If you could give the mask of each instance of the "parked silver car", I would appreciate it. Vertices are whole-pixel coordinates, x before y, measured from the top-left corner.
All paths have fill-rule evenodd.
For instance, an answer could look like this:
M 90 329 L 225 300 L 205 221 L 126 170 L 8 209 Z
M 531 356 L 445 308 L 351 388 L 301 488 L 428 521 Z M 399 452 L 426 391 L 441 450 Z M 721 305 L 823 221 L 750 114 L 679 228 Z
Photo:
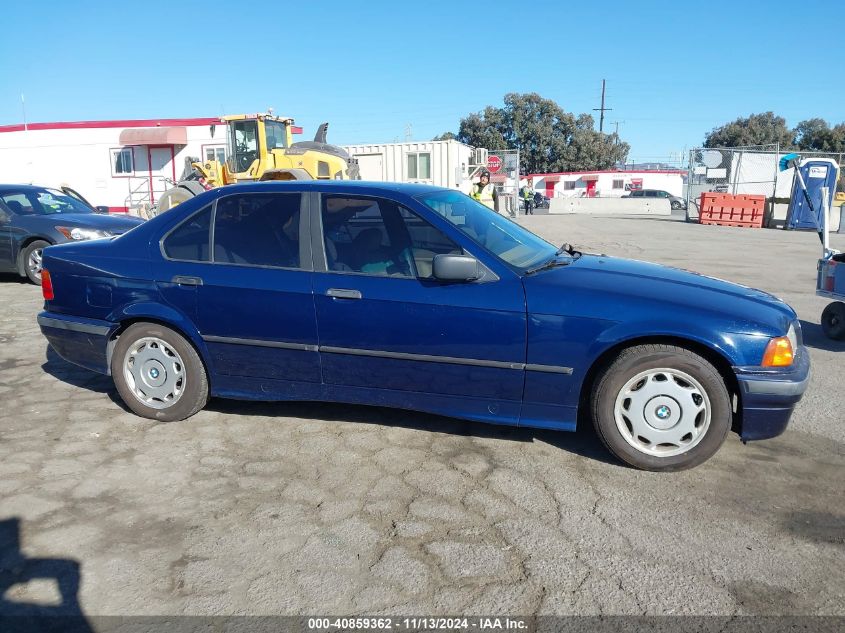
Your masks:
M 685 210 L 687 206 L 685 199 L 671 194 L 663 190 L 645 189 L 632 191 L 627 195 L 622 197 L 630 197 L 639 198 L 643 197 L 652 198 L 665 198 L 669 199 L 671 208 L 673 210 Z

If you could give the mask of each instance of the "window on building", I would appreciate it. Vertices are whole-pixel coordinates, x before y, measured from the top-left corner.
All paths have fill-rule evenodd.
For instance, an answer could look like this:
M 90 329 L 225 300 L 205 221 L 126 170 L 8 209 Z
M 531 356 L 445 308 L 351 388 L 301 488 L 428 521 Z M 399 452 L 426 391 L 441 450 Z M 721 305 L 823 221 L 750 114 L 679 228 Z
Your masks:
M 431 180 L 431 154 L 426 152 L 424 153 L 421 152 L 417 153 L 407 153 L 407 177 L 410 179 Z
M 564 184 L 564 190 L 574 190 L 576 187 L 576 181 L 565 181 Z
M 210 261 L 209 252 L 209 233 L 211 218 L 211 204 L 204 209 L 190 217 L 165 237 L 162 246 L 165 256 L 171 259 L 185 261 L 206 262 Z
M 226 196 L 218 199 L 214 225 L 213 261 L 219 263 L 286 268 L 300 268 L 299 232 L 301 194 L 246 194 Z
M 624 187 L 624 183 L 623 179 L 614 179 L 613 182 L 612 188 L 615 189 L 623 189 Z
M 217 161 L 222 164 L 225 163 L 226 157 L 225 145 L 220 145 L 218 146 L 205 146 L 204 149 L 205 152 L 204 161 Z
M 134 174 L 134 170 L 133 153 L 131 148 L 121 148 L 119 149 L 111 149 L 111 167 L 113 176 L 117 176 L 121 175 L 125 176 Z

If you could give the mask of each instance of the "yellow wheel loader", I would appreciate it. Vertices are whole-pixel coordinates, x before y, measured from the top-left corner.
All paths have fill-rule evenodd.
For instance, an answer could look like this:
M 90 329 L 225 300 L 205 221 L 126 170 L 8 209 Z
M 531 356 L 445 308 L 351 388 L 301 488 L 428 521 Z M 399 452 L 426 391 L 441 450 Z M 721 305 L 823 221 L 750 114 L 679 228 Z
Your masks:
M 292 143 L 293 119 L 265 114 L 233 115 L 221 117 L 227 129 L 227 158 L 224 163 L 214 160 L 192 162 L 189 175 L 159 197 L 156 212 L 163 212 L 209 189 L 235 183 L 271 180 L 350 179 L 360 179 L 357 161 L 341 148 L 326 142 L 328 123 L 322 123 L 313 141 Z

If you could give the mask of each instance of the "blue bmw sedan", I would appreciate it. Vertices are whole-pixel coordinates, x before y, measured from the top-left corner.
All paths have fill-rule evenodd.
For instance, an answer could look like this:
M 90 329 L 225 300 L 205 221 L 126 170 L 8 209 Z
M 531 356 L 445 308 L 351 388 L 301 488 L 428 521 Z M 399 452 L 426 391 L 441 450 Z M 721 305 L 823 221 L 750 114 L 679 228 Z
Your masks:
M 399 407 L 490 423 L 572 431 L 579 418 L 591 420 L 601 440 L 620 460 L 638 468 L 666 471 L 692 467 L 713 456 L 732 429 L 750 441 L 782 434 L 809 381 L 809 360 L 795 312 L 783 302 L 763 292 L 681 270 L 555 246 L 459 192 L 427 186 L 343 181 L 249 183 L 211 190 L 117 238 L 50 247 L 44 254 L 43 291 L 46 307 L 37 320 L 50 345 L 66 360 L 112 377 L 122 400 L 138 415 L 164 421 L 183 420 L 203 408 L 210 397 L 271 400 L 317 400 Z

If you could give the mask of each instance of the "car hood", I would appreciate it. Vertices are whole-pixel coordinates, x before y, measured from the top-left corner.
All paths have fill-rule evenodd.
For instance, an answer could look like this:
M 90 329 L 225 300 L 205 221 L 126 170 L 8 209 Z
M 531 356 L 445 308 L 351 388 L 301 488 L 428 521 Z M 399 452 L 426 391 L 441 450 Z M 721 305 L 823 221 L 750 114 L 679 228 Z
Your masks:
M 82 228 L 103 230 L 115 235 L 122 234 L 144 222 L 139 218 L 128 216 L 121 217 L 103 214 L 86 214 L 82 213 L 76 214 L 56 214 L 45 216 L 28 216 L 29 223 L 37 222 L 57 226 L 66 226 L 74 228 Z
M 664 316 L 673 314 L 680 318 L 706 314 L 731 322 L 733 332 L 759 333 L 761 328 L 782 330 L 797 317 L 794 310 L 778 298 L 763 291 L 685 270 L 646 262 L 605 256 L 583 255 L 568 265 L 554 268 L 524 277 L 530 310 L 561 314 L 566 313 L 554 308 L 554 303 L 565 309 L 569 303 L 565 293 L 580 297 L 583 302 L 590 295 L 600 304 L 605 303 L 607 316 L 617 320 L 625 313 L 626 305 L 637 314 L 647 311 Z

